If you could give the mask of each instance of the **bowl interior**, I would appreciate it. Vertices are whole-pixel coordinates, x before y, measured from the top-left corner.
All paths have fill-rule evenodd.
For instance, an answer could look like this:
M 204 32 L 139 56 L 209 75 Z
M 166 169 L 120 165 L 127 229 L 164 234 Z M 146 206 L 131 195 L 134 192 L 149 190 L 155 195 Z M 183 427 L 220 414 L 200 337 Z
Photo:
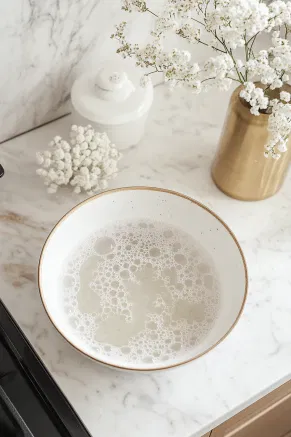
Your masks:
M 41 256 L 39 268 L 39 284 L 42 300 L 49 316 L 55 326 L 70 343 L 87 355 L 104 363 L 123 368 L 133 368 L 137 370 L 153 370 L 157 368 L 171 367 L 193 359 L 206 352 L 224 338 L 238 318 L 242 310 L 246 295 L 247 283 L 247 275 L 245 262 L 240 248 L 234 236 L 225 224 L 215 215 L 202 205 L 181 194 L 161 189 L 134 187 L 110 191 L 91 198 L 77 206 L 64 217 L 60 221 L 53 230 L 46 242 Z M 218 316 L 213 327 L 205 338 L 191 350 L 186 352 L 181 351 L 179 356 L 167 362 L 165 366 L 158 366 L 154 363 L 146 364 L 131 365 L 120 358 L 112 360 L 106 359 L 81 341 L 68 325 L 68 321 L 61 303 L 62 289 L 62 271 L 64 263 L 72 251 L 92 233 L 118 220 L 128 220 L 141 218 L 161 221 L 179 228 L 189 234 L 203 246 L 211 256 L 218 274 L 221 287 L 221 305 Z

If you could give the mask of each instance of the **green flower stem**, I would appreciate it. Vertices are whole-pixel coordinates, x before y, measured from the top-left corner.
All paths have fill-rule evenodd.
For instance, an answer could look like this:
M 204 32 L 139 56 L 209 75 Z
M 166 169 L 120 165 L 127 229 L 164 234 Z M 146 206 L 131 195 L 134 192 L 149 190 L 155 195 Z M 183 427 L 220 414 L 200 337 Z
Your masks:
M 147 7 L 146 12 L 148 12 L 157 18 L 159 18 L 159 16 L 149 9 Z

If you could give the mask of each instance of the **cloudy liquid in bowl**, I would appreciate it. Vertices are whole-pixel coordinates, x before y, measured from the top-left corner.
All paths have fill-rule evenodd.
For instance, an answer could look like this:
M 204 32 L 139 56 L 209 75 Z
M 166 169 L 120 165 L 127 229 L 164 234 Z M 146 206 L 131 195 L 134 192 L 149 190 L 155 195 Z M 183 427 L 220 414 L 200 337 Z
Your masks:
M 98 231 L 77 247 L 65 264 L 63 282 L 63 298 L 65 313 L 74 332 L 97 353 L 101 353 L 109 358 L 122 358 L 128 363 L 152 363 L 165 362 L 187 352 L 204 339 L 212 328 L 218 315 L 220 303 L 220 289 L 218 276 L 210 256 L 204 248 L 188 234 L 177 228 L 161 222 L 144 219 L 118 222 Z

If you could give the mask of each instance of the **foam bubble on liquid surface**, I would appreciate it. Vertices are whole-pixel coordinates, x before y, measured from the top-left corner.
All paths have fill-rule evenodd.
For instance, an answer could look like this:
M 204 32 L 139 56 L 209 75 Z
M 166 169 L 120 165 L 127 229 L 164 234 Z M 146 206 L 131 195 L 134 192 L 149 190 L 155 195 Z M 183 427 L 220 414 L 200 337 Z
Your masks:
M 112 358 L 121 357 L 128 363 L 152 363 L 165 362 L 187 352 L 204 339 L 212 328 L 219 311 L 220 300 L 219 281 L 211 258 L 204 248 L 188 234 L 175 227 L 159 222 L 148 220 L 136 220 L 116 223 L 95 233 L 76 249 L 65 264 L 63 282 L 65 312 L 74 331 L 84 342 L 97 352 Z

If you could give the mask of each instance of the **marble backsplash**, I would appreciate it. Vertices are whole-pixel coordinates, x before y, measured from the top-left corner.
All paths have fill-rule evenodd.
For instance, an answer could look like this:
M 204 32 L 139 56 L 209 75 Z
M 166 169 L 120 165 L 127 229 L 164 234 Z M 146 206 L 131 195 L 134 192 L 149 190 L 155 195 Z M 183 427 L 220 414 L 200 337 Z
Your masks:
M 0 113 L 1 119 L 0 142 L 26 131 L 69 112 L 69 96 L 72 83 L 75 77 L 83 71 L 97 69 L 102 61 L 115 57 L 115 43 L 109 38 L 115 25 L 125 18 L 129 23 L 129 31 L 138 32 L 139 39 L 146 35 L 147 26 L 151 24 L 142 17 L 141 26 L 137 22 L 141 17 L 121 11 L 120 0 L 10 0 L 0 2 L 0 22 L 1 44 L 0 48 L 2 67 L 0 71 Z

